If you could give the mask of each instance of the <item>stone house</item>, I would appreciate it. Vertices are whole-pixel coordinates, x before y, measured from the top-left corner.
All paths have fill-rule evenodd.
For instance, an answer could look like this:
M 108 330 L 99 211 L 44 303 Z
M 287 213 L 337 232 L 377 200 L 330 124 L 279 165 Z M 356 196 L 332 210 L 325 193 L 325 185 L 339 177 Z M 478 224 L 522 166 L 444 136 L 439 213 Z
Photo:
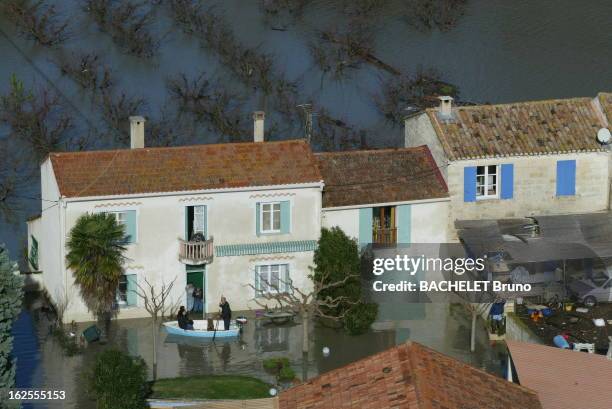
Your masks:
M 511 218 L 539 215 L 598 212 L 608 210 L 610 201 L 610 152 L 608 142 L 612 116 L 612 94 L 602 92 L 595 98 L 576 98 L 477 106 L 454 106 L 452 98 L 442 96 L 440 106 L 407 118 L 405 122 L 405 147 L 428 145 L 449 188 L 451 221 Z

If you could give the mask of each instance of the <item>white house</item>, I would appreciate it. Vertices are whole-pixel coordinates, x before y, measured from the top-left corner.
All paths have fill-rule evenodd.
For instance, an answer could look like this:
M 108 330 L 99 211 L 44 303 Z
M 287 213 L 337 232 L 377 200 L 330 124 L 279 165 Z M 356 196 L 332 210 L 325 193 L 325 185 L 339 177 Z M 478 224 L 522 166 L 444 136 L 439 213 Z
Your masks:
M 323 194 L 323 227 L 339 226 L 348 235 L 357 239 L 361 246 L 372 243 L 386 245 L 421 243 L 446 243 L 449 223 L 449 199 L 446 184 L 427 147 L 369 150 L 322 153 L 315 154 L 325 183 Z
M 577 98 L 478 106 L 453 106 L 452 97 L 441 97 L 441 106 L 407 118 L 405 124 L 405 146 L 428 145 L 447 183 L 451 202 L 451 217 L 452 221 L 512 218 L 540 215 L 598 212 L 609 209 L 610 163 L 611 156 L 607 142 L 612 118 L 612 94 L 601 93 L 595 98 Z
M 118 290 L 119 319 L 147 316 L 141 302 L 133 290 L 146 279 L 156 286 L 176 279 L 171 299 L 184 303 L 186 286 L 188 282 L 204 290 L 204 311 L 217 312 L 219 299 L 224 294 L 235 311 L 258 307 L 253 300 L 261 292 L 270 291 L 265 282 L 282 283 L 290 280 L 297 287 L 306 288 L 311 285 L 307 277 L 321 226 L 321 192 L 324 185 L 314 156 L 306 141 L 263 142 L 263 118 L 256 118 L 255 142 L 164 148 L 144 148 L 144 118 L 132 117 L 132 149 L 62 153 L 51 153 L 41 166 L 42 215 L 28 223 L 28 236 L 38 242 L 37 259 L 44 287 L 56 303 L 69 300 L 65 320 L 85 321 L 92 319 L 80 296 L 71 271 L 66 268 L 66 241 L 77 219 L 85 213 L 106 212 L 114 214 L 127 231 L 125 272 Z

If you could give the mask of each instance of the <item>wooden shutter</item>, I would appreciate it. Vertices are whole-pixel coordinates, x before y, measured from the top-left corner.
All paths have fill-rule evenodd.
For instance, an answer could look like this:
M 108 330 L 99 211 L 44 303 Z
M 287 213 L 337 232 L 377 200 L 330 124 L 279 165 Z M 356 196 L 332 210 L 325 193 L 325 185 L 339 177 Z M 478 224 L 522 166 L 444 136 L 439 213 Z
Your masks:
M 557 162 L 557 169 L 556 192 L 556 196 L 571 196 L 575 195 L 576 189 L 576 160 L 562 160 Z
M 259 268 L 256 266 L 254 270 L 255 272 L 254 283 L 255 281 L 254 287 L 255 285 L 255 297 L 260 297 L 261 295 L 261 286 L 259 274 Z
M 258 201 L 256 204 L 256 212 L 255 217 L 256 223 L 256 235 L 259 236 L 261 235 L 261 231 L 260 220 L 261 217 L 260 212 L 261 205 Z
M 372 227 L 373 212 L 372 208 L 359 208 L 359 241 L 360 247 L 364 247 L 372 243 Z
M 281 229 L 281 234 L 287 234 L 290 232 L 291 220 L 291 210 L 290 201 L 280 201 Z
M 511 199 L 513 198 L 514 174 L 514 164 L 501 164 L 501 191 L 500 198 L 504 200 Z
M 464 167 L 464 202 L 476 202 L 476 169 L 475 165 L 470 167 Z
M 136 210 L 123 211 L 125 218 L 126 242 L 129 243 L 135 243 L 137 240 L 137 215 Z
M 397 207 L 398 226 L 397 239 L 397 243 L 407 244 L 411 243 L 411 205 L 401 205 Z
M 137 274 L 126 274 L 127 284 L 127 289 L 126 293 L 127 299 L 127 305 L 132 306 L 137 305 L 137 292 L 136 294 L 137 288 Z

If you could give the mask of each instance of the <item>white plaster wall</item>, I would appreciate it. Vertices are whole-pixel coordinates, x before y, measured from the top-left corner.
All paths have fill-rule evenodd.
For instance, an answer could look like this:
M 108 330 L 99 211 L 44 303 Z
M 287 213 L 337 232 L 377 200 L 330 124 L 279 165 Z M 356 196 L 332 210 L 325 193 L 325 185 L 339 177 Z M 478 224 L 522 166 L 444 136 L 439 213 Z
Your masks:
M 55 180 L 50 160 L 48 159 L 41 164 L 41 197 L 45 199 L 42 203 L 42 212 L 37 226 L 28 223 L 28 241 L 30 234 L 34 234 L 39 243 L 39 269 L 43 272 L 41 279 L 43 285 L 52 299 L 56 302 L 60 299 L 64 298 L 64 276 L 62 272 L 63 258 L 61 241 L 62 233 L 62 223 L 61 214 L 63 210 L 61 203 L 53 201 L 59 201 L 59 189 Z
M 80 215 L 87 212 L 133 210 L 137 211 L 137 234 L 136 243 L 127 245 L 125 272 L 129 274 L 137 274 L 139 283 L 143 283 L 145 277 L 156 286 L 169 282 L 176 277 L 171 300 L 185 303 L 186 266 L 178 261 L 179 238 L 184 238 L 185 207 L 193 205 L 207 205 L 208 236 L 214 236 L 214 245 L 303 240 L 317 240 L 320 233 L 320 220 L 321 192 L 319 186 L 256 191 L 239 191 L 147 197 L 128 197 L 117 199 L 82 201 L 68 201 L 66 207 L 66 236 Z M 209 311 L 217 312 L 218 299 L 222 292 L 229 299 L 234 310 L 246 309 L 254 305 L 248 302 L 250 292 L 243 286 L 253 281 L 249 269 L 251 256 L 237 257 L 215 257 L 212 263 L 206 267 L 206 294 Z M 255 206 L 258 202 L 290 200 L 291 204 L 291 233 L 256 236 L 255 225 Z M 84 321 L 92 319 L 79 296 L 77 287 L 70 286 L 72 302 L 64 320 Z M 290 270 L 292 278 L 298 282 L 302 280 L 297 274 L 308 274 L 307 268 L 312 262 L 312 252 L 273 255 L 293 257 L 294 268 Z M 121 308 L 118 318 L 131 318 L 147 316 L 139 301 L 139 306 Z M 49 278 L 61 276 L 61 272 L 50 268 Z M 74 283 L 69 272 L 69 282 Z
M 466 220 L 522 217 L 532 215 L 583 213 L 607 210 L 609 201 L 609 184 L 608 180 L 609 170 L 608 153 L 589 153 L 533 156 L 457 161 L 448 166 L 448 177 L 449 193 L 451 198 L 452 220 Z M 464 180 L 463 169 L 467 166 L 489 165 L 514 163 L 514 197 L 508 200 L 490 199 L 473 202 L 464 202 L 463 193 Z M 576 159 L 576 195 L 556 197 L 556 178 L 557 160 Z
M 332 208 L 323 209 L 323 215 L 322 226 L 327 228 L 340 227 L 348 237 L 358 240 L 359 234 L 359 208 L 344 209 L 336 210 Z
M 423 145 L 427 145 L 431 153 L 445 180 L 447 180 L 447 168 L 444 166 L 447 162 L 446 155 L 439 140 L 427 113 L 421 113 L 421 114 L 407 118 L 405 121 L 405 147 L 415 147 Z
M 411 211 L 411 224 L 412 228 L 411 239 L 412 243 L 445 243 L 449 241 L 450 211 L 450 200 L 443 201 L 413 204 Z

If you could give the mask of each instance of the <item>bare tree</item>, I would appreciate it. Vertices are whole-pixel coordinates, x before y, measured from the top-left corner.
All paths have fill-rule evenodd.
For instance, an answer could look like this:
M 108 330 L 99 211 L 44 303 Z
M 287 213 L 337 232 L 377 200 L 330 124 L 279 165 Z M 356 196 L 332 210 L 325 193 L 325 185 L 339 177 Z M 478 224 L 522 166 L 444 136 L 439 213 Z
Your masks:
M 152 22 L 154 11 L 150 8 L 146 7 L 145 2 L 126 1 L 124 2 L 116 2 L 109 0 L 87 0 L 85 10 L 91 17 L 98 26 L 101 31 L 109 33 L 115 43 L 127 53 L 138 57 L 147 58 L 153 57 L 156 53 L 159 47 L 159 41 L 153 37 L 149 28 Z
M 146 310 L 152 318 L 153 365 L 153 379 L 155 380 L 157 376 L 157 335 L 162 318 L 167 314 L 169 308 L 172 304 L 167 301 L 176 280 L 176 276 L 167 286 L 163 281 L 159 290 L 144 277 L 144 286 L 137 282 L 137 289 L 134 291 L 139 298 L 143 300 L 144 306 Z
M 5 0 L 0 10 L 4 13 L 9 21 L 13 22 L 21 34 L 26 37 L 34 40 L 42 46 L 54 46 L 59 44 L 67 39 L 66 29 L 68 23 L 58 21 L 57 13 L 54 6 L 47 6 L 44 1 L 18 0 Z
M 109 67 L 101 61 L 98 55 L 94 53 L 82 52 L 77 52 L 69 55 L 63 54 L 55 61 L 62 74 L 67 76 L 74 80 L 82 89 L 91 91 L 95 94 L 99 91 L 103 92 L 111 88 L 114 84 L 111 71 Z
M 342 304 L 357 304 L 345 296 L 332 297 L 328 296 L 324 297 L 320 295 L 326 290 L 342 286 L 357 276 L 349 274 L 339 281 L 328 282 L 329 274 L 322 276 L 319 280 L 315 280 L 314 275 L 310 274 L 308 278 L 313 282 L 312 290 L 301 289 L 295 286 L 291 280 L 287 281 L 280 279 L 277 285 L 262 278 L 260 282 L 264 284 L 268 291 L 262 292 L 252 284 L 248 284 L 256 293 L 255 303 L 269 311 L 268 301 L 274 303 L 277 309 L 295 311 L 302 321 L 303 337 L 302 350 L 305 355 L 309 352 L 309 324 L 311 319 L 318 317 L 339 321 L 343 319 L 346 312 L 335 316 L 327 314 L 326 311 L 333 310 Z

